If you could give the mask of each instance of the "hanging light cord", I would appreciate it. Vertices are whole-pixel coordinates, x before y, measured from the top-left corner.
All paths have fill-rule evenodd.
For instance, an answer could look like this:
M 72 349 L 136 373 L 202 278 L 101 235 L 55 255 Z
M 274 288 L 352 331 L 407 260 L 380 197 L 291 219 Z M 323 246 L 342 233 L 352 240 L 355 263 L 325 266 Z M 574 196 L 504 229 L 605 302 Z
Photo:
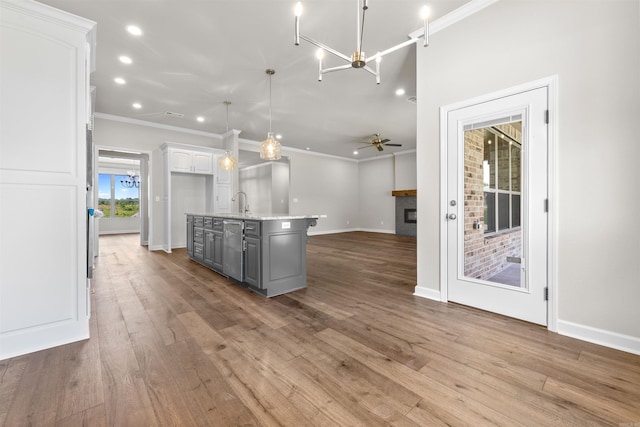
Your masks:
M 360 36 L 360 49 L 359 54 L 361 58 L 362 51 L 362 47 L 363 37 L 365 22 L 365 13 L 367 9 L 366 6 L 363 6 L 362 15 L 361 25 Z
M 226 106 L 226 130 L 228 133 L 229 129 L 229 107 L 230 101 L 224 101 L 224 102 Z
M 272 93 L 271 86 L 272 86 L 271 82 L 272 78 L 272 74 L 269 74 L 269 108 L 270 118 L 269 123 L 270 127 L 269 128 L 269 132 L 272 133 Z

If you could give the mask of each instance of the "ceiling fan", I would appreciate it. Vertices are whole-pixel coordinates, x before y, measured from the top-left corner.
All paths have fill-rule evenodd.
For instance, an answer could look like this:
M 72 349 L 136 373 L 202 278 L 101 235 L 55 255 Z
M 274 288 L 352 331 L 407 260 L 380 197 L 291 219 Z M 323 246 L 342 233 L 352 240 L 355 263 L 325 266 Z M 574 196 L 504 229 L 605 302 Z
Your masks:
M 361 149 L 371 147 L 375 147 L 379 151 L 383 151 L 383 147 L 386 146 L 400 147 L 403 145 L 401 144 L 390 144 L 390 139 L 382 139 L 379 132 L 375 134 L 373 136 L 372 140 L 368 142 L 369 145 L 362 147 L 358 148 Z

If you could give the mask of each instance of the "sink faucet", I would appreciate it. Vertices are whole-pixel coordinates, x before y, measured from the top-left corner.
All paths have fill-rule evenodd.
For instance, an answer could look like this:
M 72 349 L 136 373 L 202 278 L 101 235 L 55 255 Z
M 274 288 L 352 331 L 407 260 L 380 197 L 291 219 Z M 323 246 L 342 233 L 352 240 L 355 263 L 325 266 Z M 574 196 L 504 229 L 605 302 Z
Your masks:
M 245 192 L 239 191 L 232 197 L 232 202 L 234 202 L 239 195 L 244 195 L 244 209 L 242 209 L 239 205 L 239 213 L 242 214 L 246 215 L 249 211 L 249 207 L 247 199 L 247 196 Z

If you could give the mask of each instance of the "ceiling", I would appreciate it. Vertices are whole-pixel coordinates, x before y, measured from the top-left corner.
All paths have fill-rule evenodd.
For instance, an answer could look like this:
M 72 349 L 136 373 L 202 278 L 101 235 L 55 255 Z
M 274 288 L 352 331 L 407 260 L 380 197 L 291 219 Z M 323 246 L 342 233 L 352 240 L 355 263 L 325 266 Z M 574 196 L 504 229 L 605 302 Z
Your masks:
M 91 84 L 96 87 L 95 112 L 105 114 L 218 134 L 225 133 L 227 126 L 225 99 L 229 101 L 228 127 L 242 130 L 241 139 L 260 141 L 265 139 L 269 126 L 269 81 L 265 70 L 272 67 L 276 72 L 272 79 L 272 130 L 281 136 L 282 146 L 359 159 L 414 149 L 416 142 L 416 104 L 407 99 L 416 95 L 415 72 L 415 50 L 423 47 L 413 45 L 385 56 L 381 64 L 381 84 L 376 86 L 375 77 L 362 69 L 351 69 L 323 75 L 323 82 L 317 82 L 318 70 L 316 47 L 304 41 L 294 47 L 294 0 L 39 0 L 41 2 L 97 22 L 96 70 L 91 77 Z M 304 0 L 300 27 L 301 33 L 349 55 L 355 50 L 357 0 Z M 363 49 L 369 56 L 406 40 L 409 33 L 421 28 L 419 12 L 423 4 L 422 0 L 371 0 L 366 16 L 363 43 Z M 461 6 L 469 0 L 429 0 L 432 21 Z M 353 152 L 377 132 L 403 147 L 387 147 L 381 152 L 372 147 Z M 131 23 L 139 26 L 144 34 L 138 37 L 132 36 L 124 28 Z M 339 58 L 330 55 L 325 61 L 327 66 L 344 65 Z M 128 55 L 134 62 L 127 66 L 118 60 L 121 55 Z M 119 85 L 113 81 L 115 77 L 123 77 L 127 84 Z M 184 117 L 166 116 L 166 111 L 180 113 Z M 401 97 L 394 93 L 399 87 L 406 91 Z M 142 109 L 132 108 L 134 102 L 141 103 Z M 198 116 L 203 116 L 204 122 L 195 121 Z

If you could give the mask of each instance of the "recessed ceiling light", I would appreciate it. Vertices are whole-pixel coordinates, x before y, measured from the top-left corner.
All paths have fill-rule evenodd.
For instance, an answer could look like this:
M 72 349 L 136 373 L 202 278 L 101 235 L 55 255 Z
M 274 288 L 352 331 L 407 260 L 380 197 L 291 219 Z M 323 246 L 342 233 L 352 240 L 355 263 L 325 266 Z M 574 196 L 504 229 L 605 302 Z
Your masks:
M 312 149 L 310 147 L 306 147 L 306 150 L 309 151 Z
M 200 116 L 198 116 L 196 120 L 199 122 L 204 122 L 205 118 L 204 120 L 204 117 Z
M 276 136 L 276 140 L 277 138 L 278 140 L 282 139 L 282 135 L 280 134 L 276 134 L 275 138 Z
M 400 89 L 397 89 L 395 93 L 397 96 L 401 96 L 405 94 L 405 90 L 402 88 L 398 88 Z
M 121 62 L 125 64 L 130 64 L 132 63 L 132 59 L 130 57 L 122 55 L 123 56 L 119 56 L 120 63 Z
M 356 150 L 354 151 L 353 152 L 354 155 L 358 155 L 358 151 Z
M 139 36 L 143 34 L 142 30 L 138 27 L 134 25 L 130 25 L 126 27 L 126 28 L 129 33 L 136 36 Z
M 133 108 L 137 109 L 141 109 L 142 107 L 142 105 L 141 104 L 136 102 L 137 103 L 133 103 L 132 106 Z
M 117 78 L 114 78 L 114 82 L 115 82 L 122 85 L 123 84 L 127 83 L 126 82 L 123 78 L 119 77 L 115 77 Z

